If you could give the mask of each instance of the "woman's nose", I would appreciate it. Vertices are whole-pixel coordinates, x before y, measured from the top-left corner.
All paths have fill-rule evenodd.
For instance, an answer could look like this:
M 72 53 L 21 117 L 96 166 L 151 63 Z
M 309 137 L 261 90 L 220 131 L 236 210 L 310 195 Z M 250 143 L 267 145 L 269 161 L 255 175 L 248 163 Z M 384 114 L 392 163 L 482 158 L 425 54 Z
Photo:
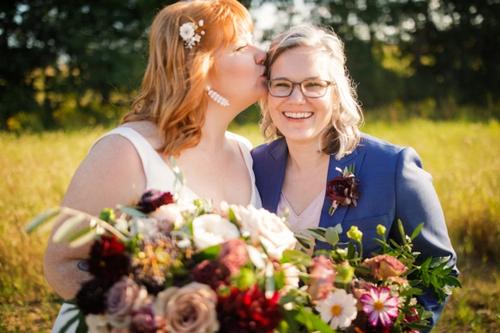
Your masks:
M 260 47 L 255 47 L 256 51 L 255 54 L 255 60 L 256 64 L 263 65 L 264 65 L 266 57 L 266 52 L 259 48 Z

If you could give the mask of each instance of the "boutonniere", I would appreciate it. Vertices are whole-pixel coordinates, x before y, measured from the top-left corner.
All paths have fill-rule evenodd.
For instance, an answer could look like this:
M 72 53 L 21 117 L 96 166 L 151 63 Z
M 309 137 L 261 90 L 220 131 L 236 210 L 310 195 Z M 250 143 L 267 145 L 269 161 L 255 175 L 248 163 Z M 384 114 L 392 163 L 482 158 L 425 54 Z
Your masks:
M 340 172 L 342 176 L 338 176 L 329 181 L 328 180 L 326 193 L 327 197 L 332 201 L 331 205 L 329 209 L 329 215 L 332 216 L 339 205 L 340 206 L 356 206 L 359 198 L 358 185 L 358 181 L 354 174 L 354 165 L 350 165 L 342 170 L 339 168 L 335 169 Z

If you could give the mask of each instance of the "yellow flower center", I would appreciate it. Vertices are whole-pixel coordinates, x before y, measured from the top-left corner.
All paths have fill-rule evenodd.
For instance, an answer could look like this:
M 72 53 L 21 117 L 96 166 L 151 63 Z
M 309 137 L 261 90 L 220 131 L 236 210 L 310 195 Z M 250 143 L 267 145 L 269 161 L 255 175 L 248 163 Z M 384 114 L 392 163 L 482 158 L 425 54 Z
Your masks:
M 338 304 L 334 304 L 331 308 L 331 313 L 333 317 L 337 317 L 341 315 L 342 311 L 343 308 L 339 305 Z
M 377 312 L 381 312 L 384 308 L 384 304 L 382 302 L 378 301 L 376 301 L 373 306 L 374 306 L 374 308 Z

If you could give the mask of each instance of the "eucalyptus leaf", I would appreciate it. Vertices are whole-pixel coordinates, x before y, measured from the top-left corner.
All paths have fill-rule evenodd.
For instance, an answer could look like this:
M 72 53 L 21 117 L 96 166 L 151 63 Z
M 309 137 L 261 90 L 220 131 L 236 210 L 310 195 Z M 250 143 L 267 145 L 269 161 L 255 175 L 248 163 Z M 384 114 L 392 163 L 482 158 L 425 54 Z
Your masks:
M 325 233 L 325 238 L 328 243 L 333 246 L 335 246 L 338 242 L 340 238 L 339 239 L 339 234 L 336 228 L 328 228 Z
M 47 224 L 53 220 L 56 216 L 58 216 L 61 210 L 60 208 L 53 208 L 45 211 L 38 215 L 25 226 L 25 230 L 27 233 L 31 233 L 42 226 Z
M 118 208 L 120 211 L 132 217 L 139 218 L 144 218 L 148 215 L 132 207 L 125 206 L 119 205 Z
M 53 241 L 57 243 L 63 241 L 67 241 L 72 234 L 76 228 L 78 226 L 87 219 L 87 215 L 83 213 L 80 213 L 76 215 L 69 218 L 62 223 L 53 236 Z
M 70 240 L 69 246 L 75 248 L 83 245 L 94 240 L 96 235 L 96 231 L 95 228 L 88 227 L 78 232 L 70 237 L 69 242 Z
M 283 253 L 281 260 L 281 263 L 290 263 L 296 265 L 303 265 L 307 267 L 311 265 L 312 258 L 308 256 L 308 255 L 301 251 L 295 250 L 285 250 Z

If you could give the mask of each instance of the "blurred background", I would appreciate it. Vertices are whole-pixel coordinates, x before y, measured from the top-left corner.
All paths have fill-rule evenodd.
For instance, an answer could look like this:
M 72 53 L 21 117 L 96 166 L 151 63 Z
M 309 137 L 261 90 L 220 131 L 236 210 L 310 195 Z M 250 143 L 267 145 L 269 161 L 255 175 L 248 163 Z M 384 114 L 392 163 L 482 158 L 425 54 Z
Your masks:
M 451 299 L 435 332 L 500 332 L 500 244 L 500 66 L 498 62 L 500 50 L 500 0 L 428 0 L 268 1 L 243 1 L 251 11 L 255 24 L 255 38 L 265 48 L 274 35 L 292 25 L 309 22 L 332 27 L 345 42 L 349 71 L 355 83 L 366 117 L 364 131 L 398 144 L 412 146 L 420 153 L 426 169 L 431 173 L 444 209 L 450 234 L 458 254 L 464 288 L 457 290 Z M 23 225 L 43 209 L 58 205 L 74 171 L 94 140 L 117 123 L 132 101 L 139 86 L 147 59 L 147 33 L 153 17 L 168 1 L 137 0 L 119 1 L 10 0 L 0 2 L 0 332 L 48 332 L 61 301 L 43 279 L 43 253 L 49 232 L 28 236 L 23 233 Z M 258 128 L 259 110 L 255 105 L 240 115 L 232 125 L 232 130 L 246 136 L 256 145 L 263 142 Z

